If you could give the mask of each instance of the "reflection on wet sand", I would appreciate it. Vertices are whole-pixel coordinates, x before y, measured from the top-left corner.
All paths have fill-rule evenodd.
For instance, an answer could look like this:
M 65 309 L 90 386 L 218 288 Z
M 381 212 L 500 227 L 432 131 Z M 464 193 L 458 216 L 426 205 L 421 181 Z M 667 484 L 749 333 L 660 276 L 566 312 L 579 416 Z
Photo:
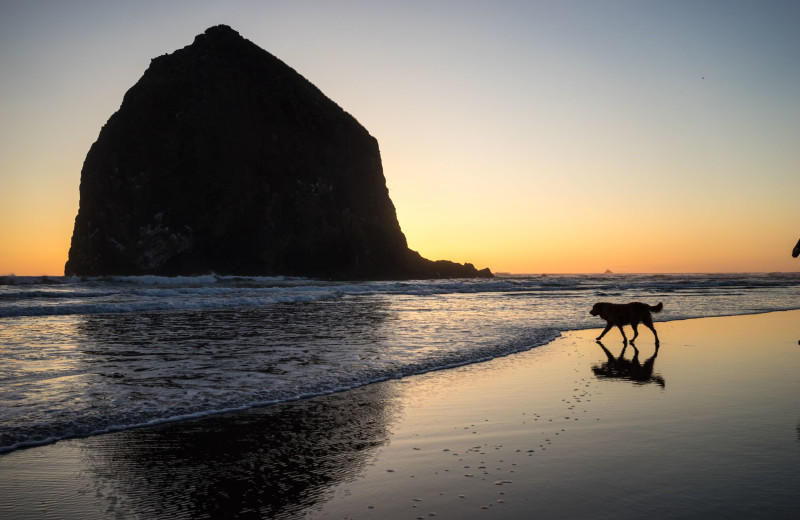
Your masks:
M 338 394 L 303 400 L 271 407 L 95 437 L 83 441 L 83 461 L 92 476 L 93 491 L 104 499 L 112 516 L 116 512 L 132 517 L 197 518 L 283 518 L 320 503 L 332 486 L 355 479 L 370 460 L 376 448 L 386 443 L 391 413 L 385 384 Z
M 605 379 L 617 379 L 630 381 L 638 385 L 653 383 L 657 384 L 663 388 L 665 387 L 665 381 L 663 377 L 654 373 L 654 363 L 659 351 L 658 345 L 653 355 L 642 364 L 639 360 L 639 349 L 631 342 L 624 345 L 619 356 L 615 356 L 605 347 L 601 341 L 595 342 L 601 347 L 607 357 L 607 361 L 599 365 L 592 366 L 592 371 L 598 378 Z M 635 352 L 633 358 L 629 360 L 624 357 L 629 344 Z

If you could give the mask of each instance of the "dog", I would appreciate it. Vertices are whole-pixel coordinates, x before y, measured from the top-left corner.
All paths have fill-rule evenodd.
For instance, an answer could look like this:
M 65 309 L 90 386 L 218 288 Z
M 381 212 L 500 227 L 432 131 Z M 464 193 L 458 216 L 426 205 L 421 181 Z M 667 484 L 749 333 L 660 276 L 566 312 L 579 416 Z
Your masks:
M 605 302 L 597 302 L 589 313 L 593 316 L 598 316 L 606 321 L 607 325 L 604 330 L 597 339 L 599 341 L 613 326 L 617 326 L 622 334 L 624 343 L 627 344 L 627 338 L 623 329 L 623 325 L 631 325 L 634 332 L 634 337 L 630 340 L 632 344 L 638 335 L 637 324 L 642 323 L 652 331 L 655 337 L 655 346 L 659 347 L 659 339 L 653 324 L 651 313 L 659 313 L 663 308 L 663 303 L 661 302 L 654 306 L 639 302 L 633 302 L 625 304 L 617 304 Z

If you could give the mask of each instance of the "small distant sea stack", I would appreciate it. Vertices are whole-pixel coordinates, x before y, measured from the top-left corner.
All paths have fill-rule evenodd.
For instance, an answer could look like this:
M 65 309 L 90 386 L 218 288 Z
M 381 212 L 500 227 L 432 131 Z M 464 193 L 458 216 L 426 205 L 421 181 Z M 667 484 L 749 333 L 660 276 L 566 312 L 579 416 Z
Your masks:
M 427 260 L 408 247 L 387 189 L 377 141 L 359 123 L 292 68 L 222 24 L 196 37 L 191 45 L 153 60 L 141 79 L 125 95 L 120 109 L 111 116 L 88 153 L 81 173 L 80 204 L 65 270 L 66 275 L 192 275 L 209 273 L 243 275 L 287 275 L 344 279 L 391 279 L 493 276 L 488 269 L 478 270 L 471 264 Z

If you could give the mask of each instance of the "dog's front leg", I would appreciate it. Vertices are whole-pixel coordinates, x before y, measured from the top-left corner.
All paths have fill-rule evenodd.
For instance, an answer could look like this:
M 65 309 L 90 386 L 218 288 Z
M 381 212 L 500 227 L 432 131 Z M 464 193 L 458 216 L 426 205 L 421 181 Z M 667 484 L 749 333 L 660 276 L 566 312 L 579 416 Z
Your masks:
M 610 322 L 605 328 L 601 334 L 596 339 L 597 341 L 601 340 L 606 333 L 611 329 L 613 325 Z
M 618 325 L 618 327 L 623 337 L 623 342 L 626 346 L 628 342 L 628 341 L 626 336 L 622 325 Z

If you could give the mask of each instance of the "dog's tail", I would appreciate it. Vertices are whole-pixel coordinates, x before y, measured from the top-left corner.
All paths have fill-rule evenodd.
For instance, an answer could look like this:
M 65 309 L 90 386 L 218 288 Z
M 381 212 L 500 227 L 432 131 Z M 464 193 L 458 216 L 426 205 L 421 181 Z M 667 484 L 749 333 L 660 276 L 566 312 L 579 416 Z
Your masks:
M 653 306 L 648 305 L 649 308 L 651 312 L 656 313 L 661 312 L 663 308 L 663 303 L 661 302 L 660 301 L 657 305 Z

